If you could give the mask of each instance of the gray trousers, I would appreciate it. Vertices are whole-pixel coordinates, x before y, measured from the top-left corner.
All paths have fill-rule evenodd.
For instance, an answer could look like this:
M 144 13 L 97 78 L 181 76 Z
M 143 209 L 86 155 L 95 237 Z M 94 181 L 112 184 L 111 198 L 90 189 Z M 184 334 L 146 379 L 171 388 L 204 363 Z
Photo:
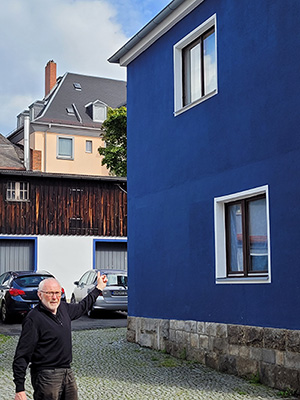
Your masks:
M 38 371 L 31 371 L 31 380 L 34 391 L 34 400 L 78 400 L 77 387 L 74 375 L 71 369 L 58 368 L 56 369 L 46 369 Z

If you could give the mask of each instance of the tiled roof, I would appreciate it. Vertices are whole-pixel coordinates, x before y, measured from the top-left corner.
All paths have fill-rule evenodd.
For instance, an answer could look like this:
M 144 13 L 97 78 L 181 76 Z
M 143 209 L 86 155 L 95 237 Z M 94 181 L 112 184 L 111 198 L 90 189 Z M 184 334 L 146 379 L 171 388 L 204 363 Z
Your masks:
M 16 145 L 12 144 L 9 140 L 2 135 L 0 133 L 0 169 L 11 170 L 24 170 L 23 158 L 24 158 L 23 150 Z
M 40 114 L 36 119 L 36 122 L 57 123 L 71 125 L 94 127 L 100 127 L 101 123 L 94 122 L 90 115 L 87 112 L 86 106 L 92 102 L 99 100 L 110 107 L 115 108 L 126 103 L 126 82 L 118 80 L 83 75 L 71 73 L 66 73 L 58 82 L 57 86 L 47 99 L 46 105 Z M 68 108 L 73 108 L 74 104 L 76 111 L 72 116 L 67 111 Z

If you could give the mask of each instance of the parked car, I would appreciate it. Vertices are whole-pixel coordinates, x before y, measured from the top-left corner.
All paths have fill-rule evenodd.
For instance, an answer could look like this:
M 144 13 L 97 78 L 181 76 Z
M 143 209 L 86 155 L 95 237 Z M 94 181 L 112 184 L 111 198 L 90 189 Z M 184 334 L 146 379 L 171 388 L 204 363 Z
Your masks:
M 93 269 L 85 272 L 79 280 L 74 282 L 75 287 L 71 297 L 71 302 L 76 303 L 80 301 L 96 286 L 97 280 L 97 273 L 104 274 L 107 276 L 108 280 L 106 288 L 101 292 L 93 306 L 92 310 L 90 310 L 88 314 L 90 317 L 94 315 L 97 310 L 127 311 L 128 301 L 128 296 L 127 275 L 126 271 L 122 270 Z
M 9 271 L 0 275 L 0 292 L 1 318 L 2 322 L 7 323 L 14 317 L 18 315 L 25 315 L 38 304 L 39 299 L 37 294 L 37 290 L 40 282 L 44 279 L 54 277 L 53 275 L 45 271 Z M 62 290 L 62 300 L 65 300 L 64 290 Z

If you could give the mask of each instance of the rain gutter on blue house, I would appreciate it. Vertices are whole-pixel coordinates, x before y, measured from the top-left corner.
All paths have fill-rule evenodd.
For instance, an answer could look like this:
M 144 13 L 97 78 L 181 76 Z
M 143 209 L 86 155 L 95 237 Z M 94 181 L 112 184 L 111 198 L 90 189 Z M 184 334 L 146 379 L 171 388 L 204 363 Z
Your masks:
M 158 39 L 195 8 L 205 0 L 173 0 L 159 13 L 112 56 L 107 60 L 111 63 L 116 63 L 122 66 L 126 66 L 150 46 Z

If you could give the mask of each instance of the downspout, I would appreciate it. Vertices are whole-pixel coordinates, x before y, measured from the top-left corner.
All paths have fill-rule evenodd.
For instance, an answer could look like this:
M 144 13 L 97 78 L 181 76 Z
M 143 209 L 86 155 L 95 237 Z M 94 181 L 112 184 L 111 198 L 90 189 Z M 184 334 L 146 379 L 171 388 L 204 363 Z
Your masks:
M 29 132 L 30 128 L 30 121 L 29 116 L 26 115 L 24 118 L 24 164 L 25 168 L 27 171 L 30 170 L 30 136 Z
M 51 124 L 49 124 L 48 127 L 49 128 L 45 130 L 44 135 L 44 172 L 47 172 L 47 166 L 46 168 L 47 162 L 47 134 L 51 128 Z

